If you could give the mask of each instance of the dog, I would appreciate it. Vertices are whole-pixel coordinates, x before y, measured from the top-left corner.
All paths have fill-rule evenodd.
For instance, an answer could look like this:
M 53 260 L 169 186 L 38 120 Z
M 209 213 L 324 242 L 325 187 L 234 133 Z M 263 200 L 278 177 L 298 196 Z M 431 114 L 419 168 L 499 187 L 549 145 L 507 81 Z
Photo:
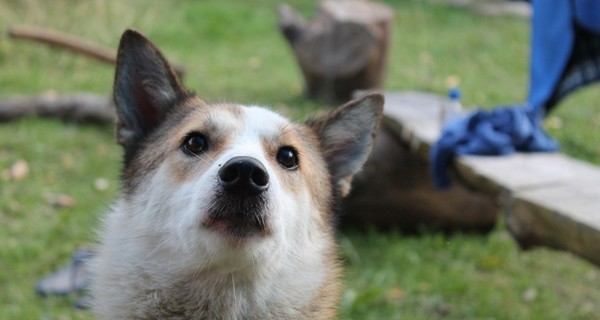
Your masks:
M 371 94 L 350 102 L 326 114 L 301 123 L 293 122 L 275 112 L 262 107 L 227 103 L 209 103 L 197 97 L 185 88 L 162 54 L 144 35 L 134 30 L 126 30 L 122 36 L 118 52 L 114 89 L 114 101 L 117 109 L 116 140 L 124 148 L 121 195 L 105 217 L 99 233 L 100 243 L 93 267 L 92 308 L 98 319 L 330 319 L 335 317 L 341 293 L 341 269 L 336 252 L 335 233 L 336 206 L 340 199 L 348 194 L 352 176 L 358 172 L 368 157 L 382 115 L 383 99 L 381 95 Z

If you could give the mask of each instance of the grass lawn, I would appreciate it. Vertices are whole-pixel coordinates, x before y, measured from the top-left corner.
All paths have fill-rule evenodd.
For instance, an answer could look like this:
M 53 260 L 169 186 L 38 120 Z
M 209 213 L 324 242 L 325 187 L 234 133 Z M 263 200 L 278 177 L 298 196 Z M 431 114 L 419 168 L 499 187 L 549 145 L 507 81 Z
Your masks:
M 276 28 L 276 0 L 244 1 L 225 0 L 199 1 L 81 1 L 5 0 L 0 2 L 0 97 L 18 94 L 35 94 L 50 90 L 60 93 L 87 91 L 109 95 L 112 87 L 113 68 L 87 58 L 32 43 L 8 39 L 4 33 L 10 24 L 30 24 L 50 27 L 84 37 L 115 48 L 121 33 L 127 26 L 140 29 L 156 42 L 168 57 L 187 67 L 186 84 L 208 100 L 228 100 L 269 105 L 301 118 L 308 111 L 322 106 L 301 98 L 302 80 L 290 50 Z M 414 236 L 399 233 L 345 232 L 340 235 L 340 244 L 347 269 L 340 319 L 597 319 L 600 312 L 600 271 L 589 264 L 568 254 L 545 250 L 521 253 L 500 222 L 498 228 L 488 235 L 444 235 L 432 233 Z M 69 124 L 47 119 L 27 119 L 0 125 L 0 319 L 91 319 L 91 314 L 71 308 L 74 297 L 37 297 L 33 289 L 36 280 L 63 265 L 76 247 L 92 243 L 98 217 L 115 198 L 118 187 L 120 150 L 113 141 L 111 126 Z M 529 24 L 523 19 L 481 17 L 436 1 L 388 0 L 397 11 L 386 88 L 395 90 L 412 89 L 443 93 L 447 76 L 460 76 L 465 105 L 490 106 L 524 101 L 528 84 Z M 561 142 L 564 152 L 600 165 L 600 89 L 592 86 L 568 98 L 548 120 L 548 130 Z M 29 164 L 29 172 L 22 180 L 13 181 L 7 178 L 6 170 L 21 158 Z M 287 1 L 307 15 L 313 15 L 314 1 Z M 76 201 L 72 207 L 56 207 L 51 202 L 58 195 L 67 195 Z M 99 179 L 109 182 L 107 188 L 96 187 Z

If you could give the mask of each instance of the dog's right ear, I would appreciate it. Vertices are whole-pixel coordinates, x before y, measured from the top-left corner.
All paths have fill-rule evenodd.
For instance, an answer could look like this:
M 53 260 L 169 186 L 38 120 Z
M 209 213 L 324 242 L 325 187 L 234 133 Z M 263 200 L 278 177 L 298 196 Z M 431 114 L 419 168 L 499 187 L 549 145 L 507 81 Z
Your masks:
M 174 104 L 185 99 L 190 95 L 159 50 L 142 34 L 134 30 L 129 29 L 124 32 L 119 45 L 114 86 L 114 99 L 117 109 L 117 141 L 126 148 L 147 135 L 163 120 L 166 113 Z
M 332 177 L 332 181 L 337 185 L 338 196 L 343 197 L 348 194 L 353 176 L 360 170 L 370 154 L 372 147 L 383 113 L 384 97 L 379 94 L 370 94 L 351 101 L 331 112 L 327 116 L 309 120 L 306 124 L 314 130 L 320 140 L 323 153 Z

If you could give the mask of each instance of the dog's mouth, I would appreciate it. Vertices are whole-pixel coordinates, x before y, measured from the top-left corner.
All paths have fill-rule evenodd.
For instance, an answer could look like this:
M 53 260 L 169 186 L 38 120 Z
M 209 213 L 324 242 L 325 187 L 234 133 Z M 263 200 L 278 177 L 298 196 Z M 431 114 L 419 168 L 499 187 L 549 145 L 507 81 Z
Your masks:
M 266 205 L 267 201 L 263 195 L 247 197 L 232 196 L 226 193 L 218 193 L 210 208 L 206 217 L 202 223 L 203 226 L 219 234 L 229 241 L 238 244 L 250 238 L 267 236 L 270 232 Z

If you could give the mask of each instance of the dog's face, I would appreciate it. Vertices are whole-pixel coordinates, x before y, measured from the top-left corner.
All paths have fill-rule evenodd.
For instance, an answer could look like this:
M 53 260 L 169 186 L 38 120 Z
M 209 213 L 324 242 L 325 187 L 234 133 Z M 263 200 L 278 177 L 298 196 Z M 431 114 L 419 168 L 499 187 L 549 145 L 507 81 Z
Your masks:
M 334 199 L 347 194 L 349 181 L 366 160 L 382 111 L 382 97 L 374 94 L 349 103 L 326 116 L 303 123 L 295 123 L 271 111 L 260 107 L 231 104 L 209 104 L 189 93 L 182 85 L 161 54 L 146 38 L 134 31 L 127 31 L 121 40 L 115 82 L 115 101 L 118 113 L 117 138 L 124 148 L 123 197 L 132 233 L 151 237 L 160 250 L 171 256 L 179 251 L 195 265 L 202 258 L 205 264 L 233 261 L 240 268 L 240 258 L 247 254 L 255 267 L 257 257 L 276 256 L 281 252 L 319 245 L 331 238 Z

